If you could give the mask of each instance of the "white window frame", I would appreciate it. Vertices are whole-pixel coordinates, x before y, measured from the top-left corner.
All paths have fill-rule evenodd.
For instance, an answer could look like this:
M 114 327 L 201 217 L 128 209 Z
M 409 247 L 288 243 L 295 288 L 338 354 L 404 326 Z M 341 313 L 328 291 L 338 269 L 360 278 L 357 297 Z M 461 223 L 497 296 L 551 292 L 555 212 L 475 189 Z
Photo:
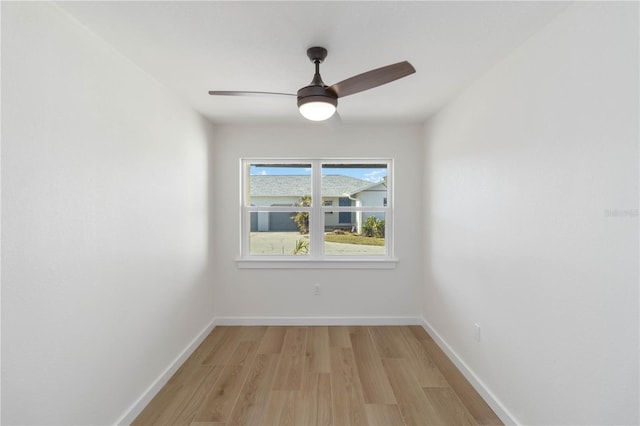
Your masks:
M 342 269 L 388 269 L 395 268 L 397 260 L 394 256 L 393 158 L 241 158 L 240 163 L 240 254 L 236 260 L 238 268 L 260 268 L 287 269 L 291 268 Z M 308 211 L 310 220 L 309 238 L 310 242 L 309 253 L 305 255 L 253 255 L 249 254 L 250 240 L 250 216 L 252 212 L 263 211 L 273 212 L 292 211 L 292 207 L 275 206 L 250 206 L 250 164 L 311 164 L 311 196 L 313 201 L 311 207 L 293 207 L 297 211 Z M 322 164 L 387 164 L 387 206 L 324 206 L 321 195 Z M 360 255 L 325 255 L 323 251 L 325 214 L 331 212 L 362 212 L 385 213 L 385 254 L 368 256 Z

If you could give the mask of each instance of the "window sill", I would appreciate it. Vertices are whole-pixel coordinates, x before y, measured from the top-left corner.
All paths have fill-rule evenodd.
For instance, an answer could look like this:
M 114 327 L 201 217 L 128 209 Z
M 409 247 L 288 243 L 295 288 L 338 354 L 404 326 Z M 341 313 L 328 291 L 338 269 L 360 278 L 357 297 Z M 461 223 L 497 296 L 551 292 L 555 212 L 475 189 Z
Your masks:
M 285 259 L 263 258 L 236 258 L 237 269 L 395 269 L 398 259 L 355 259 L 351 258 L 347 259 Z

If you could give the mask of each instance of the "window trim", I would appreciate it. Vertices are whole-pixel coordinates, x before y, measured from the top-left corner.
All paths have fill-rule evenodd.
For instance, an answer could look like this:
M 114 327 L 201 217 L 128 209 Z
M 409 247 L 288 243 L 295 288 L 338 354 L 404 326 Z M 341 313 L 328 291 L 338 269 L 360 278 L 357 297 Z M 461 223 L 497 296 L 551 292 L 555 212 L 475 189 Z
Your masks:
M 260 158 L 240 158 L 240 165 L 240 253 L 236 260 L 237 267 L 251 269 L 328 269 L 395 269 L 398 259 L 394 256 L 393 183 L 394 185 L 393 172 L 394 158 L 267 158 Z M 322 178 L 323 164 L 352 164 L 357 165 L 386 164 L 387 168 L 386 186 L 387 190 L 387 203 L 383 206 L 325 206 L 320 193 Z M 255 211 L 292 211 L 292 207 L 296 211 L 308 211 L 311 220 L 309 234 L 310 246 L 309 255 L 252 255 L 248 253 L 251 233 L 250 214 Z M 325 233 L 325 214 L 334 212 L 360 212 L 385 213 L 385 255 L 327 255 L 323 253 L 324 238 L 317 238 Z M 293 206 L 254 206 L 250 204 L 250 168 L 251 164 L 272 164 L 311 165 L 311 196 L 314 201 L 310 207 Z

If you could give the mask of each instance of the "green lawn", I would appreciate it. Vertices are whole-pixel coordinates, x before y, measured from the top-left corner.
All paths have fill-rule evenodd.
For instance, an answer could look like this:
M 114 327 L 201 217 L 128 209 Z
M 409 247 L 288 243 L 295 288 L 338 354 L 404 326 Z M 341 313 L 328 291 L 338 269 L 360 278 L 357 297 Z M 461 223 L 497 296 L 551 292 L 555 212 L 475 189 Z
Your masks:
M 338 235 L 340 234 L 327 233 L 324 238 L 325 242 L 329 242 L 350 244 L 367 245 L 380 246 L 384 246 L 385 242 L 384 238 L 368 237 L 360 235 L 352 234 L 346 234 Z

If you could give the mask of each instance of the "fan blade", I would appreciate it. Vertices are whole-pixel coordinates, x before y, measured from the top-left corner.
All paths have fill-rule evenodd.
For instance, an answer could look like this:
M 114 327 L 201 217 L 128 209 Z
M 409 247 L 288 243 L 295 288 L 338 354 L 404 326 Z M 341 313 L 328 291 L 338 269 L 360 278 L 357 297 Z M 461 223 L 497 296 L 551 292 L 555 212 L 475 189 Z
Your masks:
M 407 61 L 397 63 L 376 69 L 357 75 L 330 86 L 329 89 L 333 90 L 339 98 L 354 94 L 391 82 L 409 75 L 416 72 L 415 68 Z
M 234 96 L 251 96 L 274 97 L 291 97 L 291 96 L 295 97 L 298 95 L 293 94 L 273 92 L 264 92 L 242 91 L 209 91 L 208 93 L 211 95 Z

